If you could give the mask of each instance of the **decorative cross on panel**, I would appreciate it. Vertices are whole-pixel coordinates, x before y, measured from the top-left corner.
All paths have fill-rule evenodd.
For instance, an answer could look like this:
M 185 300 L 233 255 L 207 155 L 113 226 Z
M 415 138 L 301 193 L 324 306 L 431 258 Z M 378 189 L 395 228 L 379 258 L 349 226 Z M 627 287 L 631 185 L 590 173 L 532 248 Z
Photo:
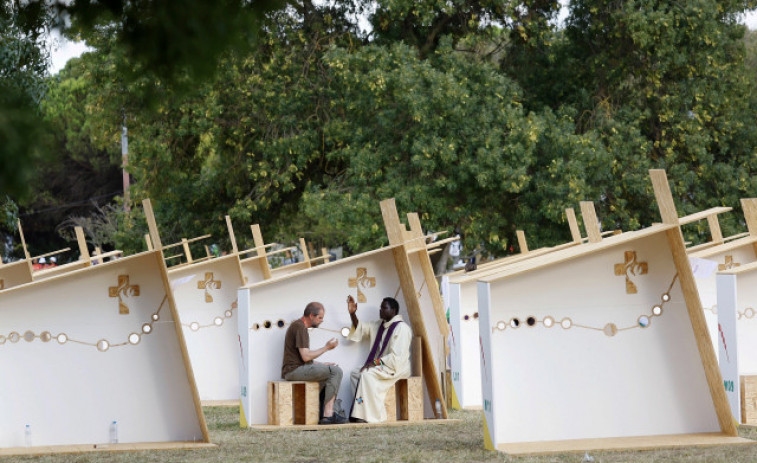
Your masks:
M 734 262 L 733 257 L 732 255 L 726 255 L 725 258 L 725 262 L 724 264 L 720 264 L 718 265 L 718 269 L 719 271 L 726 270 L 736 267 L 740 266 L 740 263 Z
M 210 290 L 215 290 L 221 288 L 221 280 L 214 280 L 213 272 L 205 272 L 205 280 L 198 282 L 198 289 L 205 289 L 205 303 L 210 303 L 214 301 L 209 291 Z
M 357 301 L 361 303 L 367 302 L 365 295 L 361 292 L 360 287 L 361 286 L 365 288 L 368 287 L 375 287 L 376 283 L 375 277 L 367 277 L 367 268 L 357 268 L 357 274 L 356 278 L 349 278 L 348 284 L 350 288 L 357 288 Z
M 625 275 L 626 289 L 626 294 L 637 294 L 637 288 L 631 279 L 631 275 L 642 275 L 648 273 L 648 262 L 637 262 L 636 251 L 625 251 L 625 263 L 616 263 L 614 268 L 616 276 Z
M 130 285 L 128 275 L 118 275 L 118 286 L 109 287 L 109 297 L 113 298 L 117 297 L 119 301 L 119 314 L 129 314 L 129 308 L 123 301 L 123 297 L 140 296 L 140 290 L 139 285 Z

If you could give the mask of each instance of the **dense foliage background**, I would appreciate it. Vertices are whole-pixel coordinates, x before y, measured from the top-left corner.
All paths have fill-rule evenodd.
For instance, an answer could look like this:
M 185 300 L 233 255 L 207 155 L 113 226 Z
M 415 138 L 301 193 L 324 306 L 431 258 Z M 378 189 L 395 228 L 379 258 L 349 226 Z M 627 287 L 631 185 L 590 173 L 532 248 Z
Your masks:
M 757 36 L 738 23 L 740 13 L 757 6 L 756 0 L 626 1 L 570 0 L 567 20 L 557 23 L 558 0 L 377 0 L 261 2 L 80 2 L 41 7 L 30 12 L 10 1 L 2 12 L 0 34 L 0 85 L 15 89 L 1 93 L 0 124 L 0 232 L 18 242 L 13 223 L 20 216 L 33 254 L 63 247 L 73 223 L 84 225 L 92 245 L 140 251 L 145 225 L 138 201 L 152 198 L 165 243 L 210 232 L 222 248 L 229 249 L 223 216 L 230 213 L 243 245 L 251 243 L 247 225 L 260 222 L 266 241 L 290 242 L 301 236 L 321 246 L 343 246 L 352 253 L 386 244 L 378 200 L 395 196 L 400 211 L 419 211 L 425 229 L 462 231 L 466 254 L 503 255 L 511 250 L 517 229 L 525 229 L 531 247 L 559 244 L 570 239 L 564 209 L 593 199 L 604 229 L 633 230 L 659 220 L 647 169 L 666 168 L 681 215 L 722 204 L 737 209 L 721 223 L 726 234 L 743 231 L 738 198 L 757 196 L 756 124 Z M 59 12 L 71 20 L 68 33 L 85 38 L 94 51 L 72 60 L 57 76 L 45 77 L 46 50 L 38 32 L 60 20 Z M 123 212 L 121 193 L 121 129 L 128 126 L 132 212 Z M 705 223 L 684 230 L 694 243 L 706 238 Z

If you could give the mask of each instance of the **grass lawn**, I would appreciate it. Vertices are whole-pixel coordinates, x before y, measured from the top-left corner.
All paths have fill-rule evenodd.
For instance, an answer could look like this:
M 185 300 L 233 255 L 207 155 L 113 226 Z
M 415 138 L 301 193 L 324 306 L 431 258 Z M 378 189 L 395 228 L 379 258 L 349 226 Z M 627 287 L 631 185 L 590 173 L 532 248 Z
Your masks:
M 212 440 L 218 447 L 214 449 L 170 451 L 153 451 L 118 453 L 104 453 L 2 458 L 3 463 L 22 461 L 57 462 L 295 462 L 303 463 L 330 462 L 471 462 L 510 461 L 527 463 L 534 462 L 581 462 L 584 455 L 572 454 L 532 457 L 510 457 L 500 453 L 483 450 L 483 441 L 481 412 L 469 411 L 451 411 L 450 417 L 461 421 L 444 425 L 358 428 L 345 428 L 326 431 L 278 431 L 268 432 L 240 429 L 238 423 L 238 409 L 227 407 L 205 407 L 205 412 Z M 595 462 L 719 462 L 738 463 L 757 462 L 757 446 L 749 445 L 655 451 L 591 453 Z M 757 440 L 757 429 L 741 428 L 740 436 Z

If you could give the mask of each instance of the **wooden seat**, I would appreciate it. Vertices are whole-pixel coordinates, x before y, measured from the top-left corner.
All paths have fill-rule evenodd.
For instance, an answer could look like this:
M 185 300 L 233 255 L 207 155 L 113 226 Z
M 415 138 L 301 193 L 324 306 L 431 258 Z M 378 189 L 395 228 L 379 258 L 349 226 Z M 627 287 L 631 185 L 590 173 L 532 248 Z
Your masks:
M 308 381 L 268 381 L 268 424 L 272 425 L 289 426 L 296 424 L 305 425 L 311 425 L 318 424 L 319 416 L 319 383 Z
M 387 391 L 385 403 L 387 418 L 387 422 L 392 422 L 400 420 L 405 421 L 420 421 L 424 419 L 423 410 L 423 385 L 421 376 L 412 376 L 408 378 L 399 380 Z

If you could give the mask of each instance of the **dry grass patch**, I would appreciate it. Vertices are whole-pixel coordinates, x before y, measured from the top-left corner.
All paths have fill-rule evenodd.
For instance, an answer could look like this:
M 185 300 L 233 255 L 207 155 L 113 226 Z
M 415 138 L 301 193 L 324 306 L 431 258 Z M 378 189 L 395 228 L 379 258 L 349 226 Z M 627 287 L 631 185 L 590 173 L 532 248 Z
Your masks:
M 451 418 L 462 420 L 445 425 L 368 428 L 345 428 L 326 431 L 278 431 L 266 432 L 239 428 L 238 408 L 222 407 L 204 407 L 212 441 L 219 446 L 215 449 L 183 451 L 151 451 L 127 453 L 111 453 L 3 458 L 3 463 L 27 461 L 48 462 L 121 462 L 125 463 L 144 462 L 295 462 L 299 463 L 376 462 L 482 462 L 509 461 L 527 463 L 568 462 L 582 462 L 583 455 L 573 454 L 533 457 L 512 457 L 499 453 L 484 450 L 481 412 L 463 411 L 451 411 Z M 591 453 L 596 462 L 668 462 L 751 463 L 757 461 L 757 446 L 726 446 L 720 447 L 652 451 Z M 740 436 L 757 440 L 757 430 L 741 428 Z

